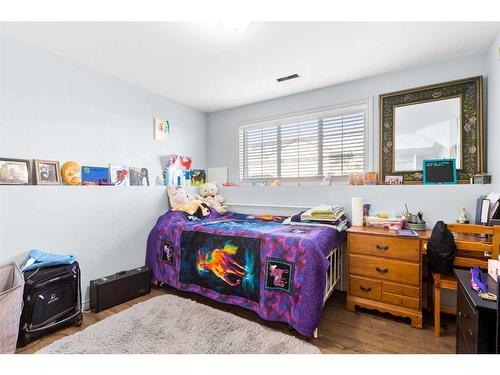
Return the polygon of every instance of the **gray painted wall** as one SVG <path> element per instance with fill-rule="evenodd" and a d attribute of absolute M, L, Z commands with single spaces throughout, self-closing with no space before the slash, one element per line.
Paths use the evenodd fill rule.
<path fill-rule="evenodd" d="M 488 128 L 487 136 L 490 141 L 487 154 L 490 168 L 488 169 L 492 174 L 492 181 L 496 191 L 500 190 L 500 158 L 499 151 L 500 131 L 500 45 L 500 34 L 499 32 L 487 52 L 487 56 L 489 74 L 488 79 L 488 108 L 487 112 Z"/>
<path fill-rule="evenodd" d="M 378 96 L 382 93 L 473 76 L 483 75 L 487 83 L 489 65 L 486 54 L 482 54 L 364 79 L 227 110 L 209 114 L 208 119 L 209 128 L 208 157 L 208 167 L 228 166 L 229 172 L 229 180 L 238 182 L 238 126 L 243 123 L 268 117 L 368 99 L 373 100 L 373 162 L 374 170 L 378 170 Z M 406 202 L 411 210 L 422 210 L 431 226 L 438 219 L 453 221 L 457 218 L 460 208 L 465 207 L 469 213 L 475 212 L 475 197 L 493 190 L 491 185 L 433 186 L 369 186 L 355 187 L 345 186 L 329 187 L 307 184 L 300 186 L 284 186 L 277 188 L 254 187 L 250 186 L 225 188 L 220 189 L 229 203 L 267 203 L 277 205 L 312 205 L 320 203 L 333 203 L 342 204 L 350 211 L 351 197 L 360 196 L 371 202 L 374 211 L 402 211 Z M 244 212 L 286 212 L 293 210 L 237 206 L 231 208 Z M 495 160 L 496 151 L 492 146 L 490 160 L 491 169 L 497 169 L 500 163 Z"/>
<path fill-rule="evenodd" d="M 131 166 L 148 168 L 152 185 L 161 171 L 161 158 L 172 153 L 192 155 L 194 168 L 206 168 L 206 114 L 105 75 L 87 69 L 72 62 L 5 37 L 0 37 L 0 157 L 59 160 L 75 160 L 84 165 L 106 166 L 110 163 L 123 163 Z M 167 210 L 166 188 L 157 186 L 139 187 L 0 186 L 0 265 L 12 260 L 22 261 L 28 250 L 35 248 L 57 253 L 71 253 L 77 256 L 82 268 L 82 284 L 87 299 L 89 280 L 144 264 L 147 235 L 158 217 Z M 153 140 L 153 120 L 154 116 L 167 117 L 174 127 L 171 142 L 161 142 Z"/>

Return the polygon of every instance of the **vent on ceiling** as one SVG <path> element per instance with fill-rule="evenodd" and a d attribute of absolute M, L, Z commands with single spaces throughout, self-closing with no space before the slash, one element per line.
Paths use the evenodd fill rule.
<path fill-rule="evenodd" d="M 297 74 L 293 74 L 288 76 L 277 78 L 277 82 L 282 82 L 293 79 L 299 78 L 299 75 Z"/>

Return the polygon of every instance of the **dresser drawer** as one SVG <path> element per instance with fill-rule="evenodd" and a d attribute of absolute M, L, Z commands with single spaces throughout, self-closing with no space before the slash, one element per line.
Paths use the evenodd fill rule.
<path fill-rule="evenodd" d="M 383 302 L 392 304 L 409 308 L 414 309 L 419 309 L 420 307 L 420 300 L 416 298 L 399 295 L 391 293 L 383 292 L 382 295 L 382 300 Z"/>
<path fill-rule="evenodd" d="M 420 298 L 420 288 L 399 284 L 388 282 L 383 282 L 383 292 L 387 292 L 395 294 L 402 295 L 415 298 Z"/>
<path fill-rule="evenodd" d="M 367 278 L 352 276 L 350 276 L 349 281 L 349 294 L 365 298 L 376 300 L 381 300 L 382 282 L 377 280 Z"/>
<path fill-rule="evenodd" d="M 384 236 L 370 235 L 362 235 L 353 233 L 349 233 L 349 252 L 353 253 L 378 256 L 419 262 L 420 260 L 419 240 L 415 239 L 401 238 Z"/>
<path fill-rule="evenodd" d="M 473 308 L 465 296 L 463 291 L 461 289 L 457 295 L 457 322 L 460 340 L 461 339 L 466 341 L 466 345 L 470 350 L 472 352 L 477 352 L 478 334 L 478 318 L 476 310 Z"/>
<path fill-rule="evenodd" d="M 420 286 L 420 272 L 418 263 L 413 263 L 391 260 L 384 258 L 370 256 L 350 254 L 349 259 L 349 265 L 350 273 L 361 276 L 365 276 L 374 278 L 417 286 Z"/>

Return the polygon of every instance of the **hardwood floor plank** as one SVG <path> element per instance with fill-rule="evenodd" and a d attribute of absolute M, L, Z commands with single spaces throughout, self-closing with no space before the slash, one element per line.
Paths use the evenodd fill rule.
<path fill-rule="evenodd" d="M 451 317 L 442 316 L 442 326 L 445 332 L 439 337 L 434 337 L 431 316 L 425 316 L 423 329 L 416 329 L 411 327 L 407 319 L 399 318 L 369 310 L 359 309 L 354 313 L 345 309 L 345 294 L 336 292 L 325 304 L 321 322 L 319 328 L 319 339 L 305 339 L 320 349 L 322 353 L 329 354 L 400 353 L 455 353 L 455 320 Z M 17 352 L 26 354 L 33 353 L 61 338 L 75 333 L 112 315 L 129 308 L 137 303 L 143 302 L 160 295 L 171 294 L 189 298 L 217 309 L 230 312 L 242 318 L 254 321 L 285 333 L 304 339 L 285 324 L 276 322 L 267 322 L 260 319 L 255 313 L 237 306 L 221 304 L 199 295 L 181 292 L 171 288 L 160 288 L 154 287 L 150 294 L 97 313 L 84 313 L 84 319 L 81 327 L 70 326 L 55 333 L 46 335 L 34 341 L 24 348 L 18 348 Z"/>

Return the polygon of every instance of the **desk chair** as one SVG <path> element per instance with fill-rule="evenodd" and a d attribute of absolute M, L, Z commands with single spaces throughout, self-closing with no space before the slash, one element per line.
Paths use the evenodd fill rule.
<path fill-rule="evenodd" d="M 469 268 L 476 266 L 487 269 L 487 261 L 489 258 L 498 259 L 500 243 L 500 226 L 493 226 L 495 227 L 467 224 L 448 224 L 448 229 L 454 234 L 457 253 L 454 262 L 454 267 Z M 432 277 L 434 282 L 434 298 L 433 302 L 434 310 L 434 333 L 436 337 L 440 337 L 440 317 L 441 311 L 447 313 L 456 314 L 456 308 L 440 306 L 440 293 L 441 289 L 457 290 L 457 281 L 455 275 L 447 275 L 436 273 L 432 273 Z M 488 235 L 493 236 L 490 238 L 481 238 L 477 235 Z"/>

